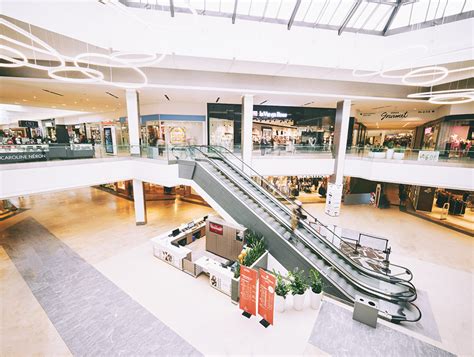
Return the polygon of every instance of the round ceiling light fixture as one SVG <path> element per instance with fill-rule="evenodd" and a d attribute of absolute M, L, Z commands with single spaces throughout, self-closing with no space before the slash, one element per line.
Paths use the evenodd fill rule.
<path fill-rule="evenodd" d="M 434 96 L 446 94 L 463 94 L 474 95 L 474 88 L 466 88 L 464 89 L 457 89 L 447 90 L 424 92 L 413 93 L 408 95 L 407 97 L 410 98 L 416 98 L 414 99 L 423 98 L 430 98 Z"/>
<path fill-rule="evenodd" d="M 11 63 L 0 63 L 0 67 L 14 68 L 21 67 L 29 63 L 25 55 L 20 51 L 14 48 L 8 46 L 0 45 L 0 50 L 7 51 L 8 51 L 17 56 L 21 58 L 21 61 L 19 61 L 15 58 L 10 56 L 0 54 L 0 59 L 6 61 Z"/>
<path fill-rule="evenodd" d="M 109 55 L 98 53 L 87 52 L 77 55 L 74 59 L 74 65 L 78 68 L 82 69 L 87 67 L 80 66 L 80 63 L 84 64 L 102 66 L 106 66 L 114 68 L 121 68 L 134 70 L 142 79 L 142 82 L 135 83 L 123 82 L 115 82 L 109 81 L 102 79 L 101 82 L 125 89 L 138 89 L 143 87 L 148 84 L 148 79 L 144 72 L 136 66 L 131 64 L 124 60 L 119 58 L 115 58 Z M 116 64 L 98 64 L 97 62 L 88 60 L 84 60 L 84 58 L 89 58 L 91 57 L 105 59 L 111 61 L 119 62 Z M 83 73 L 92 78 L 96 78 L 85 72 Z"/>
<path fill-rule="evenodd" d="M 104 80 L 104 74 L 100 71 L 90 68 L 85 68 L 70 66 L 63 66 L 65 67 L 53 68 L 49 69 L 48 74 L 51 78 L 62 81 L 78 83 L 92 83 Z M 79 72 L 85 75 L 90 78 L 71 78 L 56 74 L 62 72 Z"/>
<path fill-rule="evenodd" d="M 48 70 L 51 68 L 63 67 L 65 64 L 64 58 L 52 47 L 40 39 L 29 32 L 13 24 L 2 18 L 0 18 L 0 24 L 5 26 L 25 37 L 31 40 L 32 45 L 34 43 L 42 47 L 38 47 L 21 42 L 3 35 L 0 35 L 0 39 L 4 40 L 11 43 L 24 48 L 53 57 L 59 62 L 59 66 L 47 66 L 39 65 L 35 63 L 31 63 L 27 60 L 26 62 L 13 59 L 13 63 L 21 64 L 24 66 L 36 69 L 43 70 Z M 0 64 L 1 67 L 6 67 L 5 64 Z M 27 56 L 23 54 L 22 58 Z"/>
<path fill-rule="evenodd" d="M 433 84 L 440 81 L 448 76 L 449 71 L 446 67 L 438 66 L 431 66 L 427 67 L 419 68 L 406 73 L 402 78 L 402 82 L 407 85 L 414 86 L 424 86 Z M 432 76 L 432 78 L 428 80 L 420 82 L 412 82 L 408 79 L 411 78 L 428 77 L 426 76 Z"/>
<path fill-rule="evenodd" d="M 131 65 L 138 67 L 142 67 L 151 65 L 156 64 L 162 61 L 167 54 L 162 54 L 159 58 L 157 54 L 143 52 L 122 51 L 116 52 L 109 55 L 114 58 L 122 60 Z"/>
<path fill-rule="evenodd" d="M 428 101 L 433 104 L 447 105 L 459 104 L 463 104 L 468 103 L 474 101 L 474 93 L 447 93 L 445 94 L 440 94 L 430 97 Z"/>

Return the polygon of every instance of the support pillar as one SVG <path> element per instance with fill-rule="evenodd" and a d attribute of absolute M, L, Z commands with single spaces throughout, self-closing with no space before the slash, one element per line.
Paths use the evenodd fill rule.
<path fill-rule="evenodd" d="M 135 213 L 136 225 L 144 225 L 147 223 L 146 208 L 146 204 L 144 191 L 143 182 L 140 180 L 133 179 L 133 189 L 134 207 Z"/>
<path fill-rule="evenodd" d="M 130 154 L 140 156 L 140 124 L 139 101 L 139 95 L 137 91 L 133 89 L 126 89 L 126 95 L 127 113 L 129 136 Z"/>
<path fill-rule="evenodd" d="M 335 122 L 333 150 L 335 162 L 334 170 L 334 174 L 329 177 L 326 199 L 325 213 L 331 216 L 339 216 L 342 197 L 344 172 L 344 167 L 346 151 L 348 133 L 350 118 L 351 104 L 351 100 L 344 100 L 337 103 Z"/>
<path fill-rule="evenodd" d="M 251 161 L 253 148 L 252 134 L 253 124 L 253 95 L 244 95 L 242 98 L 242 110 L 241 141 L 241 145 L 242 159 L 246 164 L 251 165 Z"/>

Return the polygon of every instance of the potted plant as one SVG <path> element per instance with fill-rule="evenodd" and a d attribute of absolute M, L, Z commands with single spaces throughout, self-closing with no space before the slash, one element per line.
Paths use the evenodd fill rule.
<path fill-rule="evenodd" d="M 393 141 L 389 141 L 386 146 L 387 146 L 386 157 L 388 159 L 392 159 L 394 154 L 394 145 Z"/>
<path fill-rule="evenodd" d="M 311 308 L 315 309 L 315 310 L 319 309 L 321 303 L 322 297 L 323 283 L 320 275 L 318 271 L 311 269 L 309 273 L 309 277 L 311 290 L 310 296 Z"/>
<path fill-rule="evenodd" d="M 384 158 L 385 156 L 384 148 L 382 146 L 378 145 L 377 146 L 373 146 L 370 150 L 369 155 L 369 157 L 376 158 Z"/>
<path fill-rule="evenodd" d="M 285 310 L 286 297 L 290 289 L 289 285 L 288 284 L 284 279 L 281 274 L 274 271 L 277 281 L 276 280 L 275 293 L 276 294 L 275 301 L 275 307 L 277 312 L 284 312 Z"/>
<path fill-rule="evenodd" d="M 393 155 L 393 159 L 398 160 L 402 160 L 404 157 L 404 149 L 400 147 L 399 147 L 397 148 L 396 148 Z"/>
<path fill-rule="evenodd" d="M 304 301 L 304 295 L 308 287 L 307 281 L 304 275 L 304 271 L 297 268 L 293 269 L 295 270 L 289 272 L 288 274 L 290 282 L 290 289 L 293 296 L 293 306 L 295 310 L 299 311 L 303 309 Z"/>

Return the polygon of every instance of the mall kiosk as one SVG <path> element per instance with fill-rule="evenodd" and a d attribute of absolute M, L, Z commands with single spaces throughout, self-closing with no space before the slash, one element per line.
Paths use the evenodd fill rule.
<path fill-rule="evenodd" d="M 194 220 L 162 235 L 151 239 L 153 246 L 153 253 L 156 257 L 181 270 L 195 277 L 203 273 L 208 274 L 210 285 L 220 291 L 230 296 L 232 280 L 234 273 L 231 268 L 243 248 L 245 228 L 241 226 L 227 222 L 216 216 L 205 216 L 199 219 Z M 201 238 L 205 238 L 205 245 L 200 242 Z"/>

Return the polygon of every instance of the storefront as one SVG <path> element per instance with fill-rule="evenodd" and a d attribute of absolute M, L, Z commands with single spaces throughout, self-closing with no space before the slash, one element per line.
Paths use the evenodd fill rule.
<path fill-rule="evenodd" d="M 187 145 L 202 145 L 204 142 L 204 130 L 205 116 L 201 115 L 178 115 L 156 114 L 141 116 L 141 142 L 151 146 L 155 146 L 159 144 L 172 146 Z"/>
<path fill-rule="evenodd" d="M 318 146 L 328 145 L 332 144 L 335 118 L 335 109 L 290 107 L 253 105 L 253 120 L 252 137 L 253 143 L 257 146 L 261 144 L 270 145 L 281 145 L 285 146 L 294 144 Z M 208 144 L 223 146 L 231 150 L 241 147 L 241 105 L 235 104 L 208 103 L 208 134 Z"/>
<path fill-rule="evenodd" d="M 448 116 L 425 124 L 417 128 L 415 140 L 415 148 L 431 149 L 440 151 L 440 155 L 452 157 L 469 157 L 474 158 L 473 138 L 474 124 L 474 115 L 464 115 Z"/>
<path fill-rule="evenodd" d="M 417 186 L 410 186 L 408 190 L 409 197 L 417 215 L 428 218 L 433 221 L 464 232 L 473 236 L 472 228 L 474 225 L 474 192 L 440 188 Z"/>
<path fill-rule="evenodd" d="M 372 145 L 382 145 L 386 146 L 388 143 L 392 142 L 395 147 L 412 147 L 413 141 L 414 130 L 395 129 L 393 130 L 367 130 L 365 144 Z"/>
<path fill-rule="evenodd" d="M 144 183 L 145 201 L 159 201 L 174 200 L 178 199 L 182 201 L 204 205 L 208 205 L 197 192 L 189 186 L 181 185 L 173 187 L 162 186 L 149 183 Z M 131 180 L 123 181 L 99 185 L 98 188 L 126 199 L 133 200 L 133 184 Z"/>
<path fill-rule="evenodd" d="M 273 186 L 277 188 L 284 195 L 293 199 L 297 199 L 303 203 L 320 203 L 325 202 L 327 187 L 327 177 L 323 176 L 267 176 L 263 178 Z M 265 188 L 268 184 L 256 177 L 255 180 Z M 268 189 L 270 193 L 273 190 Z"/>

